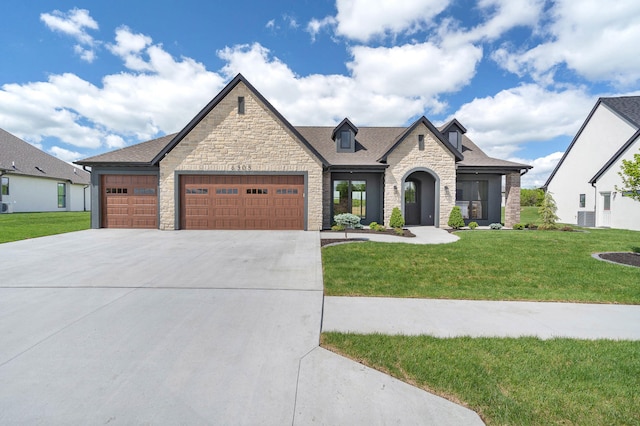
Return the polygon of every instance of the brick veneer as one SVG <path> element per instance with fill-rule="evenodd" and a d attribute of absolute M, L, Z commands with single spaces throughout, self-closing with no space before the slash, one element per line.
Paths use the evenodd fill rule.
<path fill-rule="evenodd" d="M 295 172 L 308 172 L 307 203 L 307 230 L 319 230 L 322 226 L 322 199 L 323 187 L 322 164 L 281 122 L 260 100 L 254 97 L 251 92 L 243 83 L 239 83 L 208 114 L 160 163 L 160 229 L 174 229 L 176 217 L 176 193 L 175 171 L 200 171 L 209 173 L 222 172 L 226 173 Z M 238 96 L 245 96 L 245 114 L 237 114 Z"/>
<path fill-rule="evenodd" d="M 505 227 L 513 227 L 513 225 L 520 222 L 520 194 L 521 176 L 519 172 L 512 172 L 505 175 Z"/>

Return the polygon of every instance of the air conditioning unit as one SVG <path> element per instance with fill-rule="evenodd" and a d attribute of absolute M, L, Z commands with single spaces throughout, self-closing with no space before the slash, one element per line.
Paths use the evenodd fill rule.
<path fill-rule="evenodd" d="M 6 203 L 2 202 L 0 208 L 0 213 L 13 213 L 13 205 L 10 203 Z"/>

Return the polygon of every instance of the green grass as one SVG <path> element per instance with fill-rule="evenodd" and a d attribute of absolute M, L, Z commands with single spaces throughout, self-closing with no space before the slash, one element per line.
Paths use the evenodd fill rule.
<path fill-rule="evenodd" d="M 0 215 L 0 243 L 15 241 L 32 238 L 76 231 L 87 229 L 90 227 L 90 212 L 47 212 L 45 213 L 20 213 L 4 214 Z"/>
<path fill-rule="evenodd" d="M 539 207 L 521 207 L 521 212 L 520 223 L 527 224 L 534 223 L 538 225 L 542 223 L 539 216 L 538 211 Z"/>
<path fill-rule="evenodd" d="M 322 334 L 323 346 L 412 384 L 464 405 L 476 411 L 488 425 L 543 425 L 554 424 L 577 425 L 603 425 L 640 424 L 640 342 L 600 340 L 592 341 L 565 339 L 541 340 L 534 338 L 501 339 L 495 338 L 458 338 L 442 339 L 425 336 L 354 335 L 335 333 Z"/>
<path fill-rule="evenodd" d="M 330 246 L 322 249 L 325 288 L 326 295 L 410 297 L 490 300 L 524 300 L 640 304 L 640 269 L 603 262 L 590 257 L 594 252 L 615 251 L 629 251 L 640 245 L 640 232 L 607 229 L 584 232 L 537 231 L 459 231 L 460 240 L 454 243 L 438 245 L 424 245 L 377 243 L 371 242 Z"/>

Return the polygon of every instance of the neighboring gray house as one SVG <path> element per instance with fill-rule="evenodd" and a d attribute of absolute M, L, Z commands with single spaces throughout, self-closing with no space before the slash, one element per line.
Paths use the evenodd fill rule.
<path fill-rule="evenodd" d="M 0 129 L 0 178 L 1 182 L 0 201 L 0 213 L 28 212 L 77 211 L 84 211 L 90 209 L 90 174 L 80 168 L 67 163 L 52 156 L 9 133 L 4 130 Z"/>
<path fill-rule="evenodd" d="M 238 75 L 197 115 L 178 133 L 76 162 L 92 168 L 92 227 L 142 227 L 166 229 L 296 229 L 317 230 L 330 227 L 335 213 L 348 212 L 360 215 L 363 224 L 375 222 L 388 224 L 394 206 L 401 209 L 408 224 L 446 226 L 451 209 L 456 205 L 460 206 L 467 222 L 474 221 L 484 225 L 501 220 L 501 178 L 506 175 L 506 226 L 518 223 L 520 210 L 520 177 L 531 166 L 490 158 L 465 136 L 466 129 L 455 119 L 439 129 L 423 116 L 408 127 L 359 127 L 346 118 L 335 127 L 292 126 L 242 75 Z"/>
<path fill-rule="evenodd" d="M 620 97 L 600 98 L 595 105 L 545 184 L 545 189 L 552 193 L 558 207 L 557 213 L 561 222 L 586 226 L 608 227 L 635 230 L 640 230 L 640 202 L 635 201 L 624 192 L 617 189 L 623 185 L 620 175 L 622 160 L 632 160 L 634 154 L 640 153 L 640 96 Z"/>

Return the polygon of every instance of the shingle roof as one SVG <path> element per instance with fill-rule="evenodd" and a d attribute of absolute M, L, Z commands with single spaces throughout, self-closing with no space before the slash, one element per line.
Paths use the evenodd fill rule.
<path fill-rule="evenodd" d="M 332 138 L 332 133 L 335 127 L 311 127 L 301 126 L 296 128 L 301 135 L 332 165 L 369 166 L 383 166 L 377 160 L 384 154 L 403 133 L 407 129 L 403 127 L 359 127 L 355 140 L 357 145 L 354 153 L 337 152 L 336 143 Z"/>
<path fill-rule="evenodd" d="M 31 176 L 69 181 L 73 183 L 86 184 L 90 184 L 90 174 L 83 170 L 67 163 L 53 156 L 48 154 L 0 128 L 0 169 L 5 170 L 9 173 L 19 175 Z"/>
<path fill-rule="evenodd" d="M 173 139 L 178 133 L 174 133 L 152 140 L 91 157 L 75 162 L 76 164 L 85 165 L 114 164 L 141 165 L 151 165 L 153 160 Z"/>
<path fill-rule="evenodd" d="M 601 102 L 613 109 L 638 128 L 640 128 L 640 96 L 625 96 L 621 97 L 601 98 Z"/>

